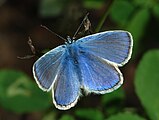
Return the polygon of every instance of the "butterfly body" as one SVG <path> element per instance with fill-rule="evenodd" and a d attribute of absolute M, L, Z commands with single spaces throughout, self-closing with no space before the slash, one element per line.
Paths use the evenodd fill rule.
<path fill-rule="evenodd" d="M 88 93 L 92 93 L 103 94 L 111 92 L 116 89 L 120 87 L 123 82 L 123 78 L 122 74 L 118 68 L 118 66 L 124 65 L 130 58 L 132 50 L 133 41 L 130 33 L 125 31 L 107 31 L 105 32 L 98 33 L 81 38 L 76 41 L 72 40 L 68 37 L 66 43 L 55 48 L 45 54 L 34 63 L 33 67 L 33 71 L 34 77 L 37 83 L 41 89 L 45 91 L 49 91 L 52 89 L 53 102 L 58 109 L 64 110 L 69 109 L 75 105 L 81 94 L 81 88 Z"/>

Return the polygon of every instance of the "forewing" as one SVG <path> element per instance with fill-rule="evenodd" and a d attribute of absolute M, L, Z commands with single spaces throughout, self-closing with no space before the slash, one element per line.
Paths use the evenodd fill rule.
<path fill-rule="evenodd" d="M 60 45 L 62 46 L 57 47 L 50 51 L 45 54 L 36 61 L 33 66 L 33 71 L 34 77 L 38 85 L 41 89 L 45 91 L 49 91 L 51 88 L 55 80 L 57 73 L 58 75 L 60 65 L 62 60 L 65 55 L 65 48 L 66 46 L 64 45 Z"/>
<path fill-rule="evenodd" d="M 87 92 L 91 92 L 103 94 L 106 93 L 111 92 L 116 89 L 120 87 L 123 82 L 123 77 L 120 71 L 117 66 L 113 66 L 105 61 L 104 59 L 97 57 L 92 54 L 84 53 L 82 53 L 79 57 L 79 67 L 81 71 L 82 80 L 81 84 L 82 86 L 86 91 Z"/>
<path fill-rule="evenodd" d="M 71 57 L 73 56 L 66 56 L 66 57 L 63 62 L 60 70 L 59 74 L 58 74 L 56 79 L 57 79 L 54 85 L 54 89 L 52 89 L 53 101 L 55 105 L 58 109 L 65 110 L 66 110 L 72 107 L 76 104 L 79 97 L 80 91 L 80 87 L 78 71 L 77 67 L 74 63 L 73 59 Z"/>
<path fill-rule="evenodd" d="M 77 43 L 81 49 L 81 50 L 86 51 L 90 53 L 95 55 L 96 56 L 101 57 L 105 59 L 110 62 L 112 62 L 117 65 L 120 66 L 124 65 L 130 58 L 132 52 L 132 48 L 133 42 L 132 37 L 130 33 L 125 31 L 105 31 L 107 32 L 103 32 L 87 36 L 82 38 L 77 41 Z"/>

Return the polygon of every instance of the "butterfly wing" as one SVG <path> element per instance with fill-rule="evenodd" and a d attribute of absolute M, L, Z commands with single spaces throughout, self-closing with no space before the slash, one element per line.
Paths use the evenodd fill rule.
<path fill-rule="evenodd" d="M 76 104 L 79 97 L 80 87 L 79 78 L 77 72 L 78 74 L 78 72 L 72 58 L 71 57 L 73 56 L 69 56 L 66 45 L 62 45 L 62 46 L 57 47 L 54 49 L 45 54 L 34 63 L 33 67 L 33 71 L 34 77 L 37 83 L 41 89 L 45 91 L 49 91 L 52 87 L 52 92 L 53 102 L 58 109 L 64 110 L 68 109 L 72 107 Z"/>
<path fill-rule="evenodd" d="M 57 47 L 50 51 L 45 54 L 36 61 L 33 66 L 33 74 L 36 81 L 38 85 L 41 89 L 45 91 L 49 91 L 52 87 L 53 83 L 55 80 L 57 73 L 58 75 L 59 69 L 57 69 L 61 66 L 61 62 L 65 54 L 65 47 L 67 46 L 63 45 L 60 45 L 62 46 Z"/>
<path fill-rule="evenodd" d="M 81 84 L 82 86 L 86 91 L 87 92 L 91 92 L 98 93 L 102 94 L 110 92 L 120 87 L 123 82 L 123 77 L 120 71 L 117 66 L 114 65 L 114 66 L 108 63 L 104 59 L 97 57 L 92 54 L 85 52 L 86 53 L 81 53 L 78 58 L 79 67 L 81 71 L 82 80 Z"/>
<path fill-rule="evenodd" d="M 76 104 L 80 94 L 80 89 L 79 76 L 77 67 L 74 63 L 74 62 L 71 55 L 70 57 L 67 53 L 66 56 L 62 63 L 62 65 L 59 73 L 56 78 L 57 80 L 54 85 L 54 89 L 52 89 L 52 91 L 53 101 L 55 105 L 58 109 L 65 110 L 69 109 L 75 105 Z"/>
<path fill-rule="evenodd" d="M 80 39 L 76 42 L 79 46 L 81 49 L 81 51 L 86 51 L 90 53 L 95 55 L 96 56 L 103 58 L 110 62 L 113 62 L 113 64 L 118 64 L 116 65 L 121 66 L 125 64 L 130 58 L 132 51 L 132 47 L 133 43 L 131 34 L 129 32 L 123 31 L 105 31 L 107 32 L 103 32 L 87 36 Z"/>

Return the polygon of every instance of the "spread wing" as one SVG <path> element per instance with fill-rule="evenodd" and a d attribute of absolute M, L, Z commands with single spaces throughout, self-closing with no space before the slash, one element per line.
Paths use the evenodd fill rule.
<path fill-rule="evenodd" d="M 78 69 L 76 65 L 75 65 L 73 60 L 75 60 L 71 58 L 73 57 L 67 54 L 62 62 L 62 65 L 58 75 L 57 75 L 56 79 L 57 79 L 52 90 L 53 101 L 55 105 L 58 109 L 65 110 L 69 109 L 75 105 L 76 104 L 80 94 L 80 90 L 79 75 Z"/>
<path fill-rule="evenodd" d="M 62 61 L 65 55 L 65 48 L 66 46 L 64 45 L 60 45 L 62 46 L 57 47 L 50 51 L 45 54 L 36 61 L 33 66 L 33 74 L 36 81 L 38 85 L 41 89 L 45 91 L 49 91 L 51 89 L 54 82 L 57 74 L 59 74 L 59 69 L 61 65 L 61 61 Z"/>
<path fill-rule="evenodd" d="M 110 62 L 112 62 L 117 65 L 120 66 L 124 65 L 130 58 L 132 52 L 132 48 L 133 42 L 132 37 L 130 33 L 125 31 L 108 31 L 104 32 L 98 33 L 81 38 L 75 42 L 78 44 L 81 49 L 81 51 L 86 51 L 94 55 L 105 59 Z"/>
<path fill-rule="evenodd" d="M 117 66 L 114 66 L 108 63 L 103 59 L 95 56 L 92 54 L 87 53 L 87 51 L 84 53 L 80 54 L 78 59 L 79 67 L 81 71 L 82 80 L 81 84 L 82 86 L 86 91 L 87 92 L 91 92 L 98 93 L 102 94 L 111 92 L 116 89 L 120 87 L 122 85 L 123 81 L 123 77 L 120 71 Z"/>
<path fill-rule="evenodd" d="M 69 56 L 68 52 L 65 47 L 67 47 L 68 46 L 62 45 L 50 51 L 37 60 L 33 66 L 33 71 L 34 77 L 37 83 L 41 89 L 45 91 L 49 91 L 52 87 L 52 92 L 53 102 L 58 109 L 64 110 L 68 109 L 72 107 L 76 104 L 79 97 L 80 90 L 80 86 L 78 72 L 76 66 L 75 66 L 73 61 L 72 56 Z"/>

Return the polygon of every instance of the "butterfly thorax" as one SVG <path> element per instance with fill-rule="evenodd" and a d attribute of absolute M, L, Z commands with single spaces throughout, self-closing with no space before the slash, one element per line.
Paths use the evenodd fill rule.
<path fill-rule="evenodd" d="M 78 63 L 78 57 L 77 59 L 78 55 L 78 48 L 76 44 L 76 42 L 75 42 L 70 39 L 66 44 L 67 50 L 67 57 L 69 58 L 66 58 L 72 61 L 76 64 Z M 71 40 L 71 41 L 70 42 L 70 40 Z"/>

